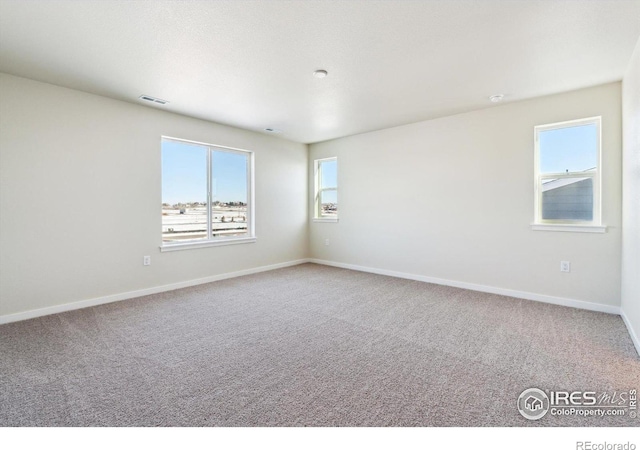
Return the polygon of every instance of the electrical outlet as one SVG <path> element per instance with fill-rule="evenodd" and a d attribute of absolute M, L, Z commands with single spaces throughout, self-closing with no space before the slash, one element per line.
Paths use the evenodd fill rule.
<path fill-rule="evenodd" d="M 325 239 L 325 246 L 329 246 L 330 245 L 330 241 L 329 239 Z"/>
<path fill-rule="evenodd" d="M 151 257 L 149 256 L 144 256 L 143 259 L 143 265 L 146 266 L 150 266 L 151 264 Z"/>
<path fill-rule="evenodd" d="M 571 265 L 569 261 L 561 261 L 560 266 L 560 271 L 563 272 L 570 272 L 571 270 Z"/>

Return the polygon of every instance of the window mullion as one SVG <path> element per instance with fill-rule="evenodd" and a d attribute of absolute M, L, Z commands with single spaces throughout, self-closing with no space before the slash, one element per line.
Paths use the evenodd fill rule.
<path fill-rule="evenodd" d="M 316 218 L 321 217 L 321 188 L 320 190 L 321 182 L 321 165 L 319 161 L 315 161 L 315 188 L 316 192 L 315 203 L 315 212 L 314 214 Z"/>
<path fill-rule="evenodd" d="M 213 196 L 212 189 L 212 151 L 211 147 L 208 147 L 207 158 L 207 222 L 207 240 L 212 240 L 212 200 Z"/>
<path fill-rule="evenodd" d="M 255 233 L 255 225 L 253 221 L 253 208 L 254 200 L 253 187 L 251 175 L 253 169 L 252 166 L 253 161 L 251 157 L 247 157 L 246 162 L 247 193 L 246 208 L 245 216 L 246 220 L 246 231 L 248 236 L 252 237 Z"/>
<path fill-rule="evenodd" d="M 322 163 L 318 162 L 318 190 L 317 209 L 316 213 L 317 217 L 322 217 L 322 180 L 323 176 Z"/>

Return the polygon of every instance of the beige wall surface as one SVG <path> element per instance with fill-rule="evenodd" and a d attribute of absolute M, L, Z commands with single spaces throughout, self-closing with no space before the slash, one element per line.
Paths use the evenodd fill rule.
<path fill-rule="evenodd" d="M 623 211 L 622 266 L 622 310 L 633 330 L 637 346 L 640 335 L 640 39 L 636 46 L 630 65 L 622 83 L 623 89 Z"/>
<path fill-rule="evenodd" d="M 616 306 L 620 305 L 621 246 L 621 85 L 616 83 L 349 137 L 312 145 L 307 156 L 306 145 L 16 77 L 0 73 L 0 316 L 285 262 L 308 257 L 412 274 Z M 160 253 L 160 139 L 164 135 L 256 151 L 257 243 Z M 609 227 L 606 234 L 533 231 L 533 126 L 598 115 L 603 117 L 603 223 Z M 313 158 L 339 156 L 339 223 L 310 223 L 313 176 L 308 177 Z M 572 261 L 572 273 L 559 272 L 560 260 Z M 629 92 L 629 74 L 625 82 L 625 105 L 638 96 Z M 637 278 L 627 277 L 627 289 L 637 289 Z M 142 255 L 152 255 L 152 266 L 142 266 Z M 640 308 L 627 307 L 629 317 Z"/>
<path fill-rule="evenodd" d="M 339 223 L 310 223 L 311 256 L 318 259 L 441 279 L 614 306 L 620 306 L 621 185 L 621 84 L 613 83 L 587 89 L 539 98 L 310 145 L 310 168 L 314 159 L 338 156 L 339 212 Z M 568 232 L 533 231 L 530 226 L 534 218 L 534 126 L 602 115 L 602 221 L 609 228 L 605 234 Z M 560 260 L 571 261 L 571 273 L 560 273 Z"/>
<path fill-rule="evenodd" d="M 300 259 L 308 257 L 307 180 L 308 154 L 306 145 L 141 106 L 12 76 L 0 73 L 0 257 L 0 316 L 175 283 Z M 169 136 L 255 151 L 256 213 L 256 243 L 161 253 L 161 164 L 160 135 Z M 142 261 L 143 255 L 152 255 L 152 265 L 144 268 Z"/>

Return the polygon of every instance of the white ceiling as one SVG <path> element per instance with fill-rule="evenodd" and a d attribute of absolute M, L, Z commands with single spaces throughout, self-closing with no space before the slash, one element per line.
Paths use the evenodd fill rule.
<path fill-rule="evenodd" d="M 640 33 L 640 0 L 515 0 L 333 1 L 113 1 L 0 0 L 0 71 L 141 104 L 141 93 L 171 101 L 157 108 L 258 131 L 268 127 L 280 129 L 287 139 L 310 143 L 490 106 L 487 97 L 502 92 L 507 102 L 621 80 Z M 314 79 L 312 71 L 321 68 L 328 70 L 328 78 Z"/>

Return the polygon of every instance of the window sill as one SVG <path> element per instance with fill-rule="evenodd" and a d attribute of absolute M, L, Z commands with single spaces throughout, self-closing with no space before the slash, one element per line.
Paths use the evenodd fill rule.
<path fill-rule="evenodd" d="M 549 231 L 572 232 L 597 233 L 605 233 L 607 230 L 607 226 L 586 225 L 572 224 L 531 224 L 532 231 Z"/>
<path fill-rule="evenodd" d="M 321 222 L 336 223 L 338 222 L 338 218 L 313 218 L 313 222 Z"/>
<path fill-rule="evenodd" d="M 214 241 L 192 242 L 182 243 L 165 244 L 159 247 L 161 252 L 167 252 L 201 248 L 222 246 L 239 244 L 254 243 L 258 239 L 255 237 L 244 237 L 242 238 L 229 239 Z"/>

